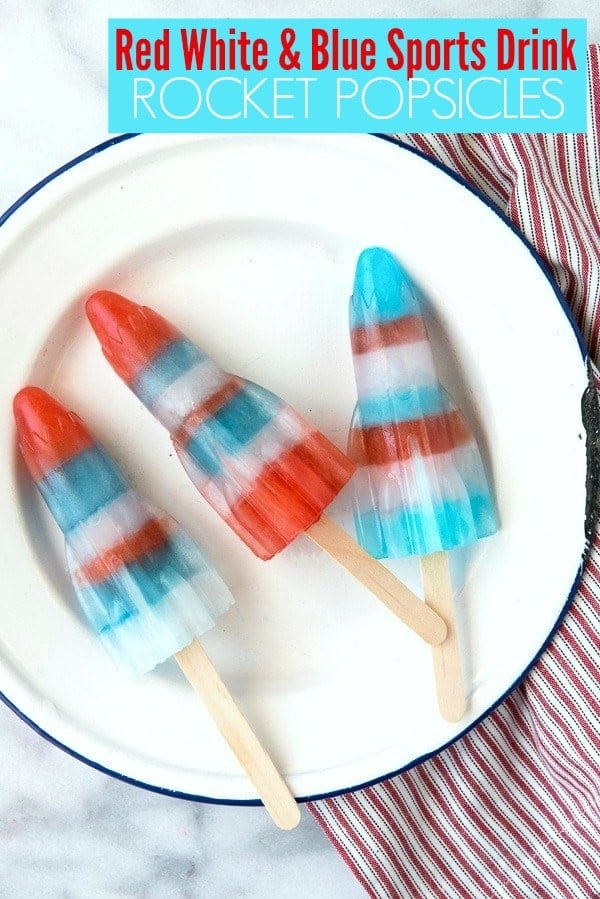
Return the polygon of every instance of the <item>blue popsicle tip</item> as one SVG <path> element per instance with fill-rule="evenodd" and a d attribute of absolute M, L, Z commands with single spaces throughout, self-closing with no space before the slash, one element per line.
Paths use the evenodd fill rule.
<path fill-rule="evenodd" d="M 363 250 L 358 258 L 350 307 L 350 327 L 368 326 L 414 314 L 420 314 L 418 295 L 414 284 L 389 251 L 379 247 L 373 247 Z"/>

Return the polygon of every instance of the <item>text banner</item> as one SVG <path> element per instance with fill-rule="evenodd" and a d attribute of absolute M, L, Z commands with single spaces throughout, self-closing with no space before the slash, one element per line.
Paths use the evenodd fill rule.
<path fill-rule="evenodd" d="M 586 28 L 584 19 L 248 19 L 113 19 L 109 21 L 109 128 L 111 132 L 335 132 L 410 131 L 447 133 L 470 132 L 580 132 L 586 130 Z"/>

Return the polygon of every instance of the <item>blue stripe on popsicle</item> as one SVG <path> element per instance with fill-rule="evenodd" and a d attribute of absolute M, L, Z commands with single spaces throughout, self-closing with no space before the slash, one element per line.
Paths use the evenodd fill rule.
<path fill-rule="evenodd" d="M 77 454 L 57 468 L 50 472 L 38 482 L 38 486 L 54 517 L 64 533 L 80 524 L 105 505 L 113 501 L 128 490 L 129 486 L 110 458 L 99 446 L 96 445 Z"/>
<path fill-rule="evenodd" d="M 146 605 L 135 615 L 120 622 L 118 626 L 103 630 L 98 636 L 104 647 L 118 667 L 130 673 L 144 673 L 171 656 L 213 627 L 217 620 L 233 603 L 233 597 L 213 569 L 201 572 L 190 580 L 182 580 L 175 587 L 166 600 L 154 605 Z"/>
<path fill-rule="evenodd" d="M 414 420 L 426 416 L 439 414 L 449 410 L 450 406 L 449 397 L 445 390 L 437 384 L 418 387 L 413 387 L 384 395 L 358 399 L 358 410 L 360 417 L 360 422 L 363 427 Z"/>
<path fill-rule="evenodd" d="M 157 354 L 143 370 L 132 387 L 133 391 L 147 407 L 151 407 L 171 384 L 195 365 L 207 358 L 198 347 L 185 338 L 180 338 L 173 341 Z"/>
<path fill-rule="evenodd" d="M 84 612 L 94 630 L 101 635 L 127 621 L 138 613 L 140 607 L 158 605 L 177 586 L 209 568 L 208 563 L 194 543 L 185 535 L 180 534 L 168 540 L 164 547 L 147 554 L 136 562 L 124 565 L 103 581 L 76 590 Z"/>
<path fill-rule="evenodd" d="M 468 500 L 446 500 L 432 507 L 415 507 L 381 514 L 376 511 L 360 512 L 355 511 L 355 523 L 360 544 L 368 552 L 376 558 L 397 558 L 413 555 L 422 556 L 438 551 L 445 551 L 474 542 L 478 539 L 495 533 L 498 527 L 496 511 L 491 496 L 487 494 L 469 494 Z"/>
<path fill-rule="evenodd" d="M 282 404 L 281 400 L 273 394 L 252 383 L 243 387 L 195 430 L 186 446 L 186 450 L 194 461 L 210 478 L 221 472 L 223 455 L 235 456 L 265 427 L 275 418 Z"/>
<path fill-rule="evenodd" d="M 359 257 L 356 270 L 353 293 L 350 306 L 350 328 L 367 326 L 386 321 L 421 313 L 417 288 L 389 252 L 383 249 L 375 247 L 364 250 Z"/>

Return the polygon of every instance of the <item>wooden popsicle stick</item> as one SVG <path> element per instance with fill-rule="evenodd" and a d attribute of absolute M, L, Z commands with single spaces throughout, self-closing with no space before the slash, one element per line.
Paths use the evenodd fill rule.
<path fill-rule="evenodd" d="M 195 639 L 192 643 L 174 655 L 182 671 L 195 691 L 203 701 L 218 728 L 258 793 L 265 807 L 278 827 L 285 830 L 293 829 L 300 822 L 300 809 L 288 787 L 236 704 L 199 641 Z"/>
<path fill-rule="evenodd" d="M 434 645 L 440 644 L 446 637 L 447 628 L 443 619 L 414 594 L 383 565 L 363 550 L 349 534 L 326 515 L 322 515 L 305 533 L 358 580 L 392 612 L 428 643 Z"/>
<path fill-rule="evenodd" d="M 425 602 L 445 620 L 448 630 L 446 640 L 440 645 L 432 647 L 433 662 L 438 706 L 443 719 L 452 722 L 457 722 L 464 716 L 466 709 L 466 699 L 465 695 L 456 625 L 455 608 L 450 574 L 449 559 L 447 552 L 438 552 L 420 558 Z"/>

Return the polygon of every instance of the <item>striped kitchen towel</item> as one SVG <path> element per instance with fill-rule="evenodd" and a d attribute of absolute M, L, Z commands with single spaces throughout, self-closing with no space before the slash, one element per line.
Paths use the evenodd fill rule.
<path fill-rule="evenodd" d="M 600 724 L 600 527 L 596 528 L 585 573 L 572 605 L 558 633 L 525 681 L 486 719 L 461 740 L 433 758 L 385 782 L 349 795 L 310 804 L 312 813 L 369 895 L 378 899 L 526 899 L 589 899 L 600 896 Z M 600 366 L 600 46 L 591 46 L 588 53 L 589 89 L 588 135 L 401 135 L 402 140 L 445 164 L 467 180 L 507 214 L 546 261 L 575 314 L 593 361 Z"/>

